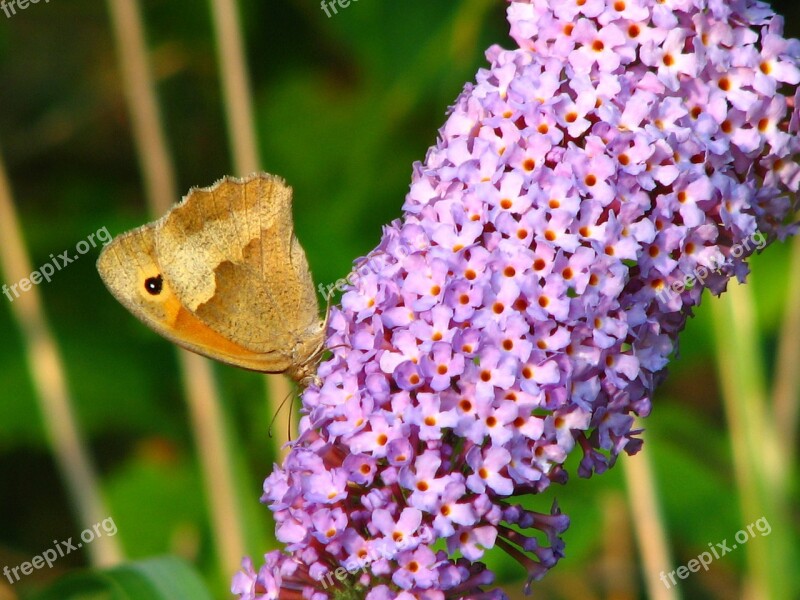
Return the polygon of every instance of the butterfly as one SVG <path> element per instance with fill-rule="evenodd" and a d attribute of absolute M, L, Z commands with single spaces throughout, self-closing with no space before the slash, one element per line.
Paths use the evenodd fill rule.
<path fill-rule="evenodd" d="M 131 313 L 153 330 L 187 350 L 242 368 L 267 373 L 284 373 L 305 387 L 311 380 L 324 350 L 327 317 L 321 320 L 315 291 L 304 250 L 294 235 L 291 188 L 279 177 L 260 172 L 243 179 L 226 177 L 209 188 L 193 188 L 183 200 L 158 220 L 121 235 L 105 247 L 98 260 L 98 270 L 107 288 Z"/>

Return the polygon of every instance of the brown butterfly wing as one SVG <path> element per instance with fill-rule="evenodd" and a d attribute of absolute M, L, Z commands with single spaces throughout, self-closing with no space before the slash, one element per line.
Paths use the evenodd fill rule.
<path fill-rule="evenodd" d="M 146 225 L 117 237 L 103 251 L 98 260 L 98 270 L 105 284 L 118 301 L 137 317 L 145 314 L 156 323 L 165 323 L 172 320 L 164 303 L 165 296 L 158 298 L 146 293 L 145 282 L 149 279 L 157 277 L 162 273 L 155 257 L 154 231 L 152 225 Z"/>
<path fill-rule="evenodd" d="M 261 173 L 244 180 L 225 179 L 211 188 L 194 190 L 155 227 L 157 254 L 165 276 L 186 308 L 208 327 L 252 352 L 262 355 L 260 371 L 281 372 L 304 360 L 321 344 L 322 332 L 316 295 L 304 252 L 294 235 L 291 211 L 291 189 L 279 178 Z"/>
<path fill-rule="evenodd" d="M 156 257 L 154 225 L 150 224 L 119 236 L 103 250 L 98 260 L 98 270 L 106 286 L 122 305 L 145 324 L 164 337 L 188 350 L 247 369 L 262 370 L 264 357 L 247 349 L 216 332 L 185 308 L 166 278 Z M 159 283 L 153 288 L 154 280 Z"/>

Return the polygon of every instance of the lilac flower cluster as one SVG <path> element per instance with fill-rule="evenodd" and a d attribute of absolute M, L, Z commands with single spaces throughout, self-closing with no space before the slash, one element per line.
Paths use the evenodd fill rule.
<path fill-rule="evenodd" d="M 800 149 L 796 86 L 800 79 L 800 43 L 782 38 L 782 21 L 767 5 L 751 0 L 512 0 L 508 12 L 515 51 L 492 47 L 486 54 L 491 64 L 459 97 L 425 162 L 416 166 L 403 218 L 385 229 L 381 243 L 370 256 L 374 269 L 350 286 L 330 318 L 328 345 L 334 356 L 319 367 L 320 384 L 304 391 L 301 433 L 283 467 L 266 479 L 264 499 L 275 513 L 278 537 L 291 555 L 273 552 L 257 571 L 249 561 L 232 586 L 241 599 L 363 597 L 372 600 L 500 596 L 500 592 L 481 592 L 494 576 L 479 562 L 485 550 L 497 545 L 519 561 L 536 580 L 560 559 L 567 520 L 555 507 L 546 515 L 523 509 L 511 497 L 539 492 L 566 479 L 563 461 L 577 446 L 582 453 L 579 475 L 605 471 L 620 452 L 634 453 L 640 446 L 631 415 L 646 415 L 679 333 L 706 286 L 720 294 L 730 276 L 745 277 L 747 252 L 731 256 L 731 248 L 757 233 L 770 240 L 788 235 L 800 173 L 794 158 Z M 702 268 L 725 265 L 700 285 L 687 285 L 680 293 L 658 294 Z M 355 573 L 332 589 L 320 583 L 331 570 Z M 433 548 L 433 540 L 444 540 L 447 550 Z"/>

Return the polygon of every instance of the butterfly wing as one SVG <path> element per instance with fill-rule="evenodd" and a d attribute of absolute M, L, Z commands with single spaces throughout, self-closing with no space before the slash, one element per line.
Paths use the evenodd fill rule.
<path fill-rule="evenodd" d="M 224 337 L 209 327 L 185 308 L 164 274 L 156 254 L 154 224 L 150 224 L 117 237 L 104 249 L 98 260 L 98 270 L 107 288 L 132 314 L 156 332 L 184 348 L 227 363 L 251 369 L 260 369 L 261 356 Z"/>
<path fill-rule="evenodd" d="M 210 188 L 192 190 L 188 196 L 156 225 L 157 254 L 166 278 L 183 304 L 195 317 L 225 338 L 262 357 L 258 371 L 281 372 L 304 360 L 321 344 L 322 332 L 316 295 L 304 252 L 294 235 L 291 208 L 292 190 L 279 178 L 264 173 L 242 180 L 226 178 Z"/>

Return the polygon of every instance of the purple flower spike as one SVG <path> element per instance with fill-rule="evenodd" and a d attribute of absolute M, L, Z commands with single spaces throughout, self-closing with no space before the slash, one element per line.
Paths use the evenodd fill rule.
<path fill-rule="evenodd" d="M 402 219 L 386 227 L 381 243 L 369 257 L 372 273 L 355 279 L 331 315 L 328 341 L 333 357 L 319 367 L 320 386 L 305 390 L 300 434 L 284 464 L 265 483 L 265 495 L 291 556 L 273 551 L 258 571 L 247 561 L 232 586 L 241 599 L 354 597 L 375 600 L 404 599 L 501 598 L 480 558 L 492 546 L 504 550 L 527 570 L 529 583 L 542 577 L 563 555 L 561 535 L 570 523 L 555 505 L 546 515 L 525 510 L 513 499 L 567 481 L 564 462 L 571 451 L 581 451 L 580 476 L 606 471 L 622 451 L 632 455 L 642 446 L 632 416 L 646 416 L 680 332 L 705 288 L 719 295 L 730 277 L 746 278 L 746 257 L 791 234 L 798 187 L 800 42 L 782 37 L 782 19 L 756 0 L 587 0 L 510 1 L 508 15 L 516 50 L 488 49 L 489 66 L 461 94 L 423 164 L 416 164 Z"/>

